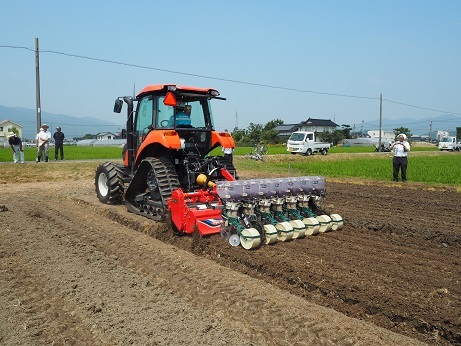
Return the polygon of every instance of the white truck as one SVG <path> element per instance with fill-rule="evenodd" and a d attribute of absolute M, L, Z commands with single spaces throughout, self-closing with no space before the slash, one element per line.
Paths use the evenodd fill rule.
<path fill-rule="evenodd" d="M 461 151 L 461 143 L 457 141 L 457 139 L 456 137 L 448 136 L 447 137 L 443 137 L 440 141 L 438 145 L 438 147 L 441 151 L 445 150 L 450 151 Z"/>
<path fill-rule="evenodd" d="M 287 151 L 291 152 L 291 154 L 303 154 L 309 156 L 317 152 L 326 155 L 330 147 L 330 143 L 319 142 L 315 142 L 315 136 L 314 132 L 301 131 L 297 131 L 292 133 L 287 142 Z"/>

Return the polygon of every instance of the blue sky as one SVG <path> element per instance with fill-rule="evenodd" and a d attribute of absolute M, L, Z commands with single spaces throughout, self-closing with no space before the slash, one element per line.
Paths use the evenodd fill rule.
<path fill-rule="evenodd" d="M 212 87 L 218 89 L 227 100 L 214 102 L 215 126 L 219 129 L 246 128 L 251 123 L 264 124 L 273 119 L 282 119 L 286 123 L 298 123 L 310 117 L 334 120 L 338 124 L 359 125 L 363 121 L 379 120 L 379 96 L 383 95 L 383 119 L 425 119 L 450 113 L 461 116 L 461 20 L 461 1 L 453 0 L 433 1 L 420 0 L 394 1 L 314 1 L 306 0 L 264 1 L 235 0 L 229 1 L 53 1 L 3 2 L 0 19 L 0 105 L 35 109 L 35 38 L 39 38 L 40 52 L 41 111 L 83 117 L 88 116 L 123 124 L 126 116 L 112 113 L 113 102 L 117 96 L 131 95 L 148 84 L 169 83 Z M 449 124 L 450 130 L 461 124 Z M 97 59 L 120 63 L 102 62 Z"/>

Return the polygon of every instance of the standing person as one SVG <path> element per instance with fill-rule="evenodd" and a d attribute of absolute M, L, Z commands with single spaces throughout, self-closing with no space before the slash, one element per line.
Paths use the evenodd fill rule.
<path fill-rule="evenodd" d="M 63 143 L 65 137 L 63 132 L 61 132 L 61 127 L 57 126 L 59 127 L 56 127 L 56 131 L 53 135 L 54 140 L 55 144 L 55 160 L 59 159 L 58 158 L 58 151 L 60 152 L 60 156 L 61 160 L 64 160 Z"/>
<path fill-rule="evenodd" d="M 38 148 L 37 157 L 36 162 L 40 162 L 42 155 L 45 162 L 48 162 L 48 155 L 49 143 L 51 138 L 51 134 L 48 130 L 49 126 L 47 124 L 43 124 L 36 138 L 36 144 Z"/>
<path fill-rule="evenodd" d="M 224 157 L 228 159 L 228 160 L 232 165 L 233 161 L 233 153 L 234 149 L 231 147 L 222 147 L 222 150 L 224 154 Z M 228 131 L 229 130 L 225 129 L 225 132 L 228 133 Z"/>
<path fill-rule="evenodd" d="M 21 138 L 16 135 L 15 133 L 11 132 L 9 132 L 8 137 L 8 142 L 13 151 L 13 159 L 14 163 L 18 163 L 19 159 L 21 163 L 24 163 L 24 153 Z"/>
<path fill-rule="evenodd" d="M 401 176 L 402 182 L 407 182 L 407 176 L 406 174 L 408 162 L 408 153 L 410 150 L 410 145 L 407 140 L 406 134 L 398 134 L 398 140 L 391 145 L 390 150 L 394 152 L 393 161 L 393 179 L 396 183 L 398 181 L 399 169 L 401 172 Z"/>
<path fill-rule="evenodd" d="M 37 155 L 36 162 L 40 162 L 43 158 L 43 150 L 42 146 L 43 142 L 42 142 L 41 138 L 44 137 L 44 129 L 40 127 L 39 132 L 36 136 L 35 143 L 36 143 L 37 151 Z"/>
<path fill-rule="evenodd" d="M 36 162 L 41 162 L 39 161 L 43 158 L 42 155 L 42 149 L 41 151 L 39 146 L 40 140 L 40 138 L 44 135 L 44 131 L 42 127 L 41 129 L 40 127 L 39 132 L 36 136 L 35 141 L 37 149 L 37 153 Z"/>

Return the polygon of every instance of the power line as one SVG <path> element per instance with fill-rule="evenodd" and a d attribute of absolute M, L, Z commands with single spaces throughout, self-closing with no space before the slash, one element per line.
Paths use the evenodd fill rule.
<path fill-rule="evenodd" d="M 302 93 L 312 93 L 322 95 L 342 97 L 353 98 L 376 100 L 380 98 L 363 96 L 334 93 L 323 92 L 312 90 L 303 90 L 299 89 L 273 85 L 229 79 L 211 76 L 202 75 L 165 69 L 134 64 L 119 62 L 111 60 L 96 58 L 50 50 L 41 50 L 40 53 L 49 53 L 89 60 L 125 66 L 171 73 L 202 78 L 222 81 L 268 88 L 291 91 Z M 26 47 L 14 46 L 0 46 L 2 48 L 11 48 L 32 50 Z"/>
<path fill-rule="evenodd" d="M 459 113 L 447 111 L 438 110 L 429 108 L 421 107 L 413 105 L 407 104 L 400 102 L 384 99 L 382 100 L 388 102 L 397 104 L 409 107 L 426 110 L 443 113 L 448 113 L 452 114 L 461 115 L 461 113 Z"/>
<path fill-rule="evenodd" d="M 62 52 L 51 50 L 41 50 L 40 53 L 48 53 L 83 59 L 118 65 L 163 72 L 208 79 L 217 80 L 221 81 L 253 86 L 297 92 L 302 93 L 309 93 L 321 95 L 341 97 L 362 99 L 375 100 L 379 100 L 379 97 L 373 97 L 354 95 L 335 93 L 323 92 L 312 90 L 305 90 L 280 86 L 243 81 L 203 75 L 165 69 L 134 64 L 121 62 L 110 60 L 90 57 Z M 398 104 L 404 106 L 441 113 L 448 113 L 456 115 L 461 115 L 461 113 L 448 111 L 444 111 L 435 109 L 417 106 L 387 99 L 382 100 L 388 102 Z M 0 45 L 0 48 L 23 49 L 35 52 L 35 50 L 27 47 L 6 45 Z"/>

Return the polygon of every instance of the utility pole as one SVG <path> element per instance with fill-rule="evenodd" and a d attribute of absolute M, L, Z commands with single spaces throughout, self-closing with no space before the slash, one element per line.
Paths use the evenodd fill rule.
<path fill-rule="evenodd" d="M 238 129 L 238 113 L 236 110 L 235 125 L 235 129 Z"/>
<path fill-rule="evenodd" d="M 430 121 L 429 137 L 429 142 L 432 142 L 431 134 L 432 132 L 432 121 Z"/>
<path fill-rule="evenodd" d="M 40 93 L 40 83 L 39 62 L 39 42 L 38 38 L 35 38 L 35 52 L 36 74 L 36 104 L 37 120 L 37 124 L 36 133 L 38 133 L 41 125 L 41 114 Z"/>
<path fill-rule="evenodd" d="M 380 112 L 379 129 L 379 136 L 378 151 L 381 152 L 381 148 L 382 134 L 382 94 L 380 94 Z"/>

